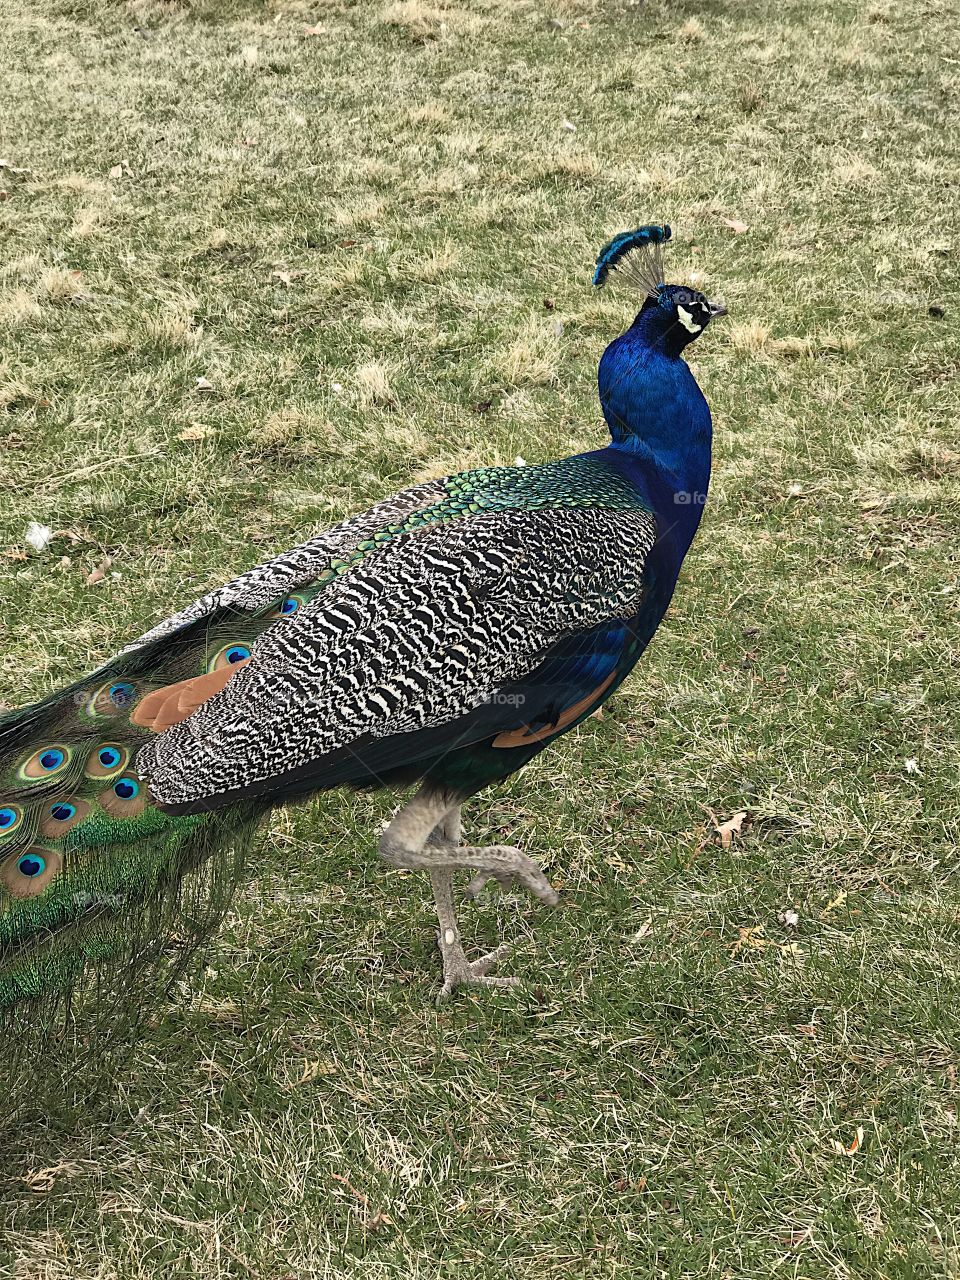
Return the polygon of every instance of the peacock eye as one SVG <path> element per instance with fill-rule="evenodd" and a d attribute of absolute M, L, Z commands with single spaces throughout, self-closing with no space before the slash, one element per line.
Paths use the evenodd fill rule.
<path fill-rule="evenodd" d="M 91 751 L 86 761 L 85 772 L 88 777 L 103 778 L 124 768 L 129 758 L 129 750 L 121 745 L 107 742 L 102 743 Z"/>
<path fill-rule="evenodd" d="M 135 684 L 128 680 L 111 680 L 98 688 L 89 698 L 86 704 L 87 714 L 93 717 L 115 717 L 131 709 L 139 698 Z"/>
<path fill-rule="evenodd" d="M 15 806 L 2 806 L 0 810 L 0 839 L 9 836 L 20 827 L 23 816 L 22 810 Z"/>
<path fill-rule="evenodd" d="M 34 782 L 51 776 L 63 770 L 69 762 L 71 756 L 70 747 L 55 745 L 47 745 L 37 750 L 20 764 L 18 771 L 20 778 L 28 782 Z"/>
<path fill-rule="evenodd" d="M 49 884 L 58 874 L 62 864 L 60 855 L 55 850 L 42 847 L 33 847 L 0 867 L 0 883 L 9 895 L 15 898 L 25 898 L 36 897 L 43 893 Z"/>
<path fill-rule="evenodd" d="M 31 879 L 43 873 L 46 868 L 46 863 L 44 858 L 40 855 L 31 853 L 23 856 L 18 862 L 17 867 L 21 874 Z"/>
<path fill-rule="evenodd" d="M 109 817 L 121 821 L 139 817 L 145 810 L 147 802 L 147 793 L 145 785 L 133 773 L 124 773 L 105 790 L 99 794 L 98 799 L 101 807 Z"/>
<path fill-rule="evenodd" d="M 126 682 L 116 682 L 109 687 L 108 694 L 109 698 L 113 705 L 119 708 L 123 708 L 129 705 L 133 701 L 135 690 L 133 684 Z"/>
<path fill-rule="evenodd" d="M 39 825 L 41 835 L 52 840 L 58 840 L 80 823 L 89 814 L 90 804 L 81 798 L 55 800 L 44 812 Z"/>
<path fill-rule="evenodd" d="M 304 602 L 303 597 L 296 595 L 290 595 L 277 603 L 265 616 L 269 619 L 274 619 L 288 617 L 297 612 L 302 606 Z"/>
<path fill-rule="evenodd" d="M 251 655 L 251 648 L 243 644 L 236 643 L 223 646 L 214 656 L 208 665 L 209 671 L 220 670 L 247 661 Z"/>

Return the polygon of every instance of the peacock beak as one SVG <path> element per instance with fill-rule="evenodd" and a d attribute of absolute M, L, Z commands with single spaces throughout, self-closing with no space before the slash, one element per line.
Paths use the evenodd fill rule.
<path fill-rule="evenodd" d="M 728 310 L 722 303 L 715 301 L 709 301 L 708 305 L 711 319 L 728 315 Z"/>

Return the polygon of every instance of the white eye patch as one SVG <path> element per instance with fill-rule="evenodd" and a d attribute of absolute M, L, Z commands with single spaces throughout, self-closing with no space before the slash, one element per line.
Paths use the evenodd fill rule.
<path fill-rule="evenodd" d="M 677 312 L 680 322 L 688 332 L 695 334 L 701 331 L 702 326 L 695 321 L 691 312 L 678 304 Z"/>

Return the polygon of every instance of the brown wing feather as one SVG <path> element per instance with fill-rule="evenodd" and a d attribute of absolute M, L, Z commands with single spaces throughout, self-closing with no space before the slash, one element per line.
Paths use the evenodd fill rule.
<path fill-rule="evenodd" d="M 594 690 L 574 704 L 564 710 L 555 722 L 534 730 L 529 724 L 513 730 L 502 732 L 493 739 L 492 746 L 496 748 L 508 748 L 527 745 L 552 736 L 574 722 L 598 700 L 611 684 L 617 674 L 615 670 Z"/>
<path fill-rule="evenodd" d="M 224 687 L 234 674 L 250 660 L 246 659 L 228 666 L 154 690 L 137 705 L 131 717 L 133 723 L 160 733 L 184 720 Z"/>

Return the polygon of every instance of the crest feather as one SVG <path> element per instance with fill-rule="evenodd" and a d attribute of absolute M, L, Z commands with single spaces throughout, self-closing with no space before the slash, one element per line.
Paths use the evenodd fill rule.
<path fill-rule="evenodd" d="M 636 285 L 648 296 L 655 296 L 659 288 L 664 282 L 661 247 L 672 235 L 670 225 L 649 224 L 618 234 L 603 246 L 598 256 L 592 283 L 598 287 L 604 285 L 611 270 L 616 270 L 624 275 Z"/>

